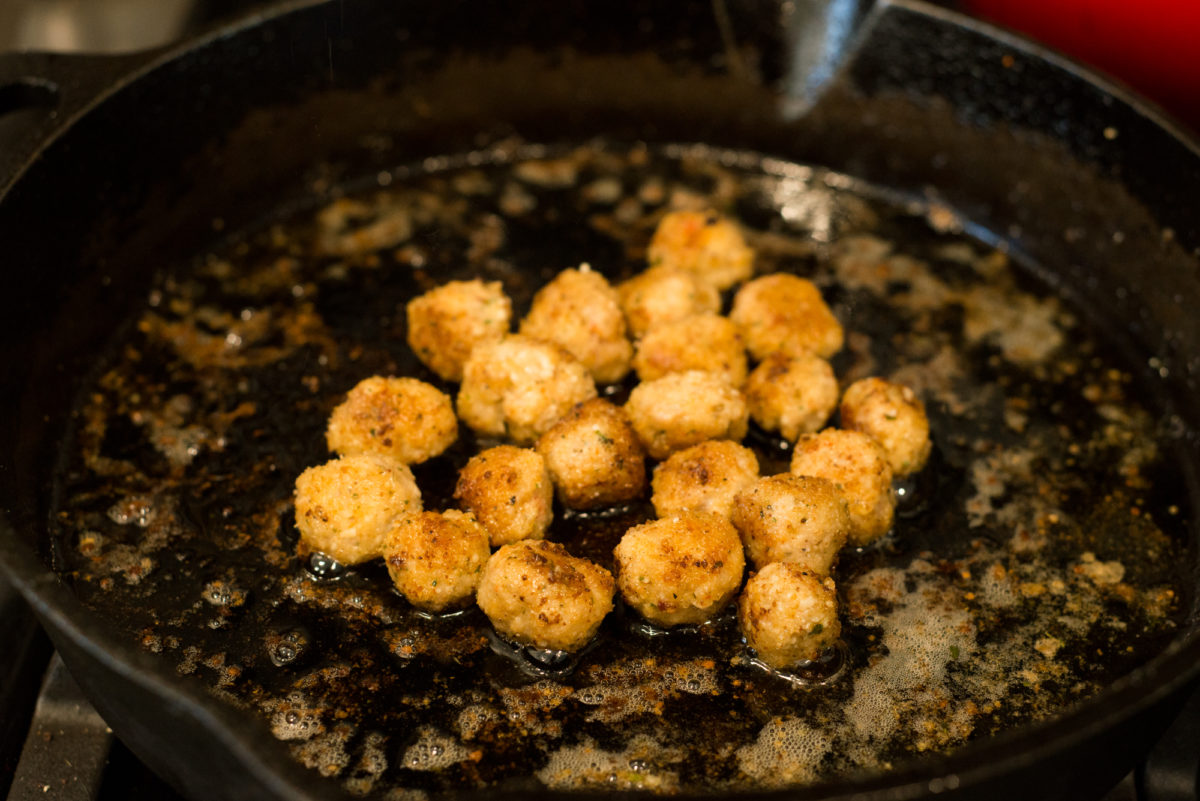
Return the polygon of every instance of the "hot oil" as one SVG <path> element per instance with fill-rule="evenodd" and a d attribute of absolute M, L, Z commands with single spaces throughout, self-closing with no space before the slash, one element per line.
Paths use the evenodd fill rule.
<path fill-rule="evenodd" d="M 674 790 L 777 786 L 872 772 L 1061 712 L 1157 653 L 1174 633 L 1180 612 L 1184 497 L 1154 410 L 1141 401 L 1143 374 L 1122 364 L 1082 318 L 996 251 L 963 235 L 949 212 L 885 196 L 838 175 L 746 154 L 694 148 L 592 147 L 556 151 L 514 146 L 387 173 L 322 210 L 294 213 L 160 278 L 140 318 L 82 399 L 63 474 L 56 547 L 79 596 L 174 670 L 259 719 L 304 764 L 359 793 L 382 797 L 395 788 L 623 787 Z M 849 335 L 833 365 L 842 384 L 872 373 L 908 383 L 927 401 L 936 449 L 929 467 L 903 485 L 896 529 L 877 545 L 844 554 L 835 571 L 845 628 L 838 663 L 799 678 L 775 675 L 754 663 L 729 612 L 702 626 L 660 633 L 617 604 L 591 648 L 572 658 L 528 654 L 499 640 L 477 608 L 444 618 L 418 614 L 391 588 L 382 564 L 347 569 L 298 556 L 290 499 L 295 476 L 326 459 L 324 419 L 349 387 L 371 374 L 412 375 L 454 392 L 421 366 L 405 344 L 404 302 L 455 277 L 501 280 L 521 315 L 538 287 L 560 270 L 586 261 L 616 281 L 643 268 L 645 245 L 663 208 L 716 207 L 743 222 L 763 273 L 786 269 L 816 280 Z M 645 500 L 596 514 L 557 513 L 550 537 L 609 568 L 620 535 L 653 512 Z M 447 453 L 413 469 L 428 509 L 450 507 L 457 470 L 483 445 L 466 430 Z M 748 437 L 766 474 L 786 471 L 790 450 L 757 428 Z M 620 403 L 631 383 L 601 390 Z"/>

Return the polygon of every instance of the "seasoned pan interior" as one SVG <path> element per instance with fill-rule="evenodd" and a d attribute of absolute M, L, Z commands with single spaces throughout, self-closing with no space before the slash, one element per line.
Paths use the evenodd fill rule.
<path fill-rule="evenodd" d="M 61 450 L 52 517 L 53 560 L 81 600 L 163 664 L 264 725 L 301 763 L 353 792 L 381 798 L 401 789 L 644 788 L 665 791 L 776 787 L 886 772 L 924 753 L 941 752 L 1063 712 L 1149 660 L 1179 633 L 1192 602 L 1185 540 L 1189 509 L 1171 420 L 1155 399 L 1156 366 L 1130 354 L 1128 343 L 1037 277 L 1055 266 L 1023 263 L 964 232 L 963 221 L 943 206 L 886 192 L 838 174 L 740 151 L 598 142 L 540 147 L 514 140 L 494 148 L 401 166 L 346 185 L 317 187 L 321 207 L 285 208 L 256 228 L 225 233 L 211 251 L 166 267 L 86 383 Z M 303 469 L 328 459 L 322 432 L 328 412 L 358 380 L 376 374 L 415 376 L 454 391 L 421 366 L 404 342 L 406 300 L 447 280 L 478 276 L 503 282 L 520 315 L 536 289 L 561 269 L 586 262 L 615 281 L 644 269 L 644 247 L 664 208 L 710 205 L 742 221 L 762 272 L 791 271 L 815 280 L 849 334 L 834 363 L 840 382 L 881 374 L 914 386 L 929 407 L 935 448 L 929 467 L 904 486 L 896 529 L 878 545 L 845 553 L 835 572 L 845 627 L 840 657 L 825 670 L 797 676 L 772 675 L 751 663 L 731 616 L 670 634 L 650 631 L 620 607 L 608 618 L 595 645 L 573 661 L 547 662 L 504 645 L 478 610 L 437 619 L 417 612 L 392 590 L 380 563 L 347 571 L 298 557 L 291 507 L 292 482 Z M 558 510 L 550 537 L 606 566 L 623 531 L 653 511 L 643 502 L 587 515 Z M 457 470 L 480 445 L 464 427 L 451 452 L 414 469 L 428 509 L 449 508 Z M 752 430 L 764 475 L 787 470 L 787 444 Z M 333 203 L 346 194 L 366 210 L 347 217 Z M 365 248 L 345 244 L 367 229 L 381 233 Z M 601 389 L 618 402 L 629 389 L 621 385 Z"/>

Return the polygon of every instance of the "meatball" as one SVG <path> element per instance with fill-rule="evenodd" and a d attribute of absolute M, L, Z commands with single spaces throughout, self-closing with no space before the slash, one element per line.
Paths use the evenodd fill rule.
<path fill-rule="evenodd" d="M 462 380 L 463 367 L 474 347 L 483 342 L 499 340 L 509 332 L 511 305 L 499 282 L 485 282 L 476 279 L 469 281 L 452 281 L 411 300 L 407 305 L 407 340 L 414 353 L 423 363 L 444 380 L 457 382 Z"/>
<path fill-rule="evenodd" d="M 730 320 L 715 313 L 705 313 L 662 324 L 651 330 L 637 343 L 633 366 L 642 381 L 654 380 L 670 373 L 692 370 L 703 370 L 723 374 L 734 387 L 741 386 L 746 379 L 747 369 L 746 354 L 737 327 Z"/>
<path fill-rule="evenodd" d="M 843 394 L 840 410 L 842 424 L 845 428 L 862 432 L 872 437 L 883 447 L 895 475 L 902 477 L 917 472 L 925 465 L 931 450 L 929 422 L 922 402 L 909 387 L 875 377 L 860 380 L 850 385 Z"/>
<path fill-rule="evenodd" d="M 435 387 L 413 378 L 388 378 L 376 376 L 363 380 L 350 390 L 345 400 L 332 411 L 325 436 L 330 450 L 346 455 L 360 453 L 377 453 L 391 457 L 405 464 L 421 463 L 441 453 L 457 440 L 458 426 L 451 399 Z"/>
<path fill-rule="evenodd" d="M 540 437 L 535 448 L 544 459 L 551 478 L 564 505 L 574 509 L 589 509 L 626 502 L 640 496 L 646 485 L 645 452 L 622 409 L 606 400 L 597 398 L 577 406 Z"/>
<path fill-rule="evenodd" d="M 661 626 L 702 623 L 715 617 L 736 594 L 741 584 L 745 564 L 742 544 L 735 529 L 727 520 L 703 513 L 681 513 L 632 527 L 624 535 L 614 550 L 618 587 L 625 601 L 651 623 Z"/>
<path fill-rule="evenodd" d="M 846 543 L 850 528 L 850 518 L 846 503 L 832 482 L 824 478 L 784 474 L 763 478 L 737 495 L 733 503 L 732 522 L 739 532 L 751 562 L 760 569 L 772 562 L 788 562 L 800 564 L 823 575 L 830 574 L 838 552 Z"/>
<path fill-rule="evenodd" d="M 801 565 L 775 561 L 750 577 L 738 602 L 739 626 L 749 645 L 763 662 L 774 669 L 785 669 L 816 660 L 839 639 L 841 631 L 834 580 Z"/>
<path fill-rule="evenodd" d="M 454 497 L 473 514 L 488 533 L 492 546 L 498 546 L 524 539 L 542 539 L 553 518 L 553 486 L 543 457 L 534 450 L 505 445 L 484 450 L 471 458 L 459 473 Z"/>
<path fill-rule="evenodd" d="M 477 602 L 499 633 L 522 644 L 556 651 L 577 651 L 587 645 L 612 607 L 614 581 L 609 572 L 585 559 L 572 556 L 558 543 L 527 540 L 506 545 L 493 554 L 483 571 L 477 591 Z"/>
<path fill-rule="evenodd" d="M 758 480 L 759 464 L 753 451 L 737 443 L 727 440 L 711 440 L 674 453 L 655 469 L 652 482 L 652 501 L 657 515 L 662 518 L 680 512 L 707 512 L 726 519 L 731 517 L 735 495 Z"/>
<path fill-rule="evenodd" d="M 520 333 L 533 338 L 558 344 L 568 351 L 590 371 L 595 381 L 604 384 L 619 382 L 628 372 L 632 355 L 632 345 L 626 337 L 626 322 L 616 292 L 601 274 L 592 270 L 585 264 L 579 269 L 566 269 L 539 290 L 533 299 L 531 309 L 520 325 Z"/>
<path fill-rule="evenodd" d="M 729 316 L 741 330 L 746 347 L 755 359 L 764 360 L 770 353 L 778 351 L 790 354 L 809 351 L 827 359 L 840 350 L 844 341 L 844 330 L 812 282 L 791 274 L 777 273 L 754 279 L 740 288 L 735 296 Z"/>
<path fill-rule="evenodd" d="M 748 429 L 748 413 L 744 396 L 721 375 L 704 371 L 688 371 L 669 374 L 658 379 L 641 383 L 632 390 L 625 408 L 635 432 L 652 458 L 662 460 L 674 452 L 710 439 L 742 440 Z"/>
<path fill-rule="evenodd" d="M 519 335 L 511 335 L 500 341 L 481 344 L 474 349 L 465 366 L 457 401 L 459 415 L 468 426 L 481 434 L 497 437 L 506 436 L 521 446 L 531 444 L 574 406 L 596 396 L 595 384 L 586 368 L 560 346 Z"/>
<path fill-rule="evenodd" d="M 850 518 L 849 541 L 857 545 L 869 544 L 885 534 L 892 525 L 895 507 L 895 496 L 892 489 L 893 474 L 885 452 L 873 438 L 860 432 L 825 428 L 821 433 L 802 435 L 796 443 L 790 468 L 792 474 L 825 478 L 833 482 L 846 501 Z"/>
<path fill-rule="evenodd" d="M 792 356 L 777 352 L 768 355 L 749 375 L 744 390 L 751 418 L 765 430 L 779 433 L 786 440 L 793 441 L 802 434 L 817 431 L 826 423 L 837 404 L 839 387 L 830 363 L 812 353 L 802 353 Z"/>
<path fill-rule="evenodd" d="M 638 339 L 657 326 L 700 313 L 716 313 L 720 307 L 720 295 L 716 287 L 688 271 L 668 266 L 652 267 L 618 285 L 616 289 L 631 335 Z"/>
<path fill-rule="evenodd" d="M 388 531 L 399 516 L 421 511 L 421 495 L 410 470 L 406 465 L 384 456 L 369 453 L 343 456 L 321 465 L 308 468 L 296 479 L 294 497 L 296 526 L 299 531 L 301 550 L 322 552 L 342 564 L 355 565 L 380 556 L 383 552 Z"/>
<path fill-rule="evenodd" d="M 488 535 L 471 514 L 453 510 L 439 513 L 430 511 L 400 517 L 388 532 L 383 555 L 388 571 L 397 590 L 414 606 L 427 611 L 438 612 L 463 606 L 471 601 L 483 569 L 491 554 Z"/>
<path fill-rule="evenodd" d="M 688 271 L 700 277 L 720 291 L 747 279 L 751 274 L 755 253 L 746 243 L 737 224 L 711 211 L 682 210 L 669 213 L 662 218 L 653 235 L 647 251 L 647 259 L 650 267 L 667 266 Z"/>

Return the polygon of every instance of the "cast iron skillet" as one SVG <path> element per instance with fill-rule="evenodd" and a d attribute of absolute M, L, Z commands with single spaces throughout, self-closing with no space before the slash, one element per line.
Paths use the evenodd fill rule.
<path fill-rule="evenodd" d="M 110 61 L 8 55 L 0 61 L 0 109 L 45 108 L 21 146 L 0 156 L 0 234 L 5 260 L 0 496 L 4 511 L 0 555 L 83 687 L 121 738 L 167 779 L 195 798 L 334 798 L 340 792 L 297 767 L 263 727 L 183 685 L 75 602 L 48 565 L 45 538 L 53 458 L 75 390 L 105 340 L 144 295 L 148 275 L 163 264 L 184 263 L 212 241 L 211 221 L 218 216 L 232 229 L 251 224 L 286 200 L 307 198 L 317 162 L 335 183 L 435 153 L 463 152 L 515 133 L 531 141 L 575 141 L 601 134 L 620 140 L 708 142 L 822 165 L 907 194 L 931 194 L 1032 262 L 1053 268 L 1042 278 L 1104 325 L 1124 327 L 1131 364 L 1153 360 L 1155 404 L 1172 419 L 1177 461 L 1195 508 L 1200 326 L 1196 252 L 1200 245 L 1200 152 L 1151 109 L 1042 51 L 942 11 L 904 2 L 882 4 L 868 18 L 854 56 L 806 116 L 789 120 L 779 89 L 788 77 L 786 10 L 773 3 L 750 2 L 711 9 L 632 1 L 602 4 L 378 3 L 300 3 L 170 51 Z M 1195 592 L 1184 599 L 1188 625 L 1165 652 L 1064 717 L 913 764 L 864 784 L 835 783 L 789 793 L 789 797 L 908 798 L 937 793 L 974 798 L 1079 798 L 1097 794 L 1122 776 L 1166 724 L 1200 657 Z M 1191 522 L 1187 572 L 1199 586 L 1197 526 Z"/>

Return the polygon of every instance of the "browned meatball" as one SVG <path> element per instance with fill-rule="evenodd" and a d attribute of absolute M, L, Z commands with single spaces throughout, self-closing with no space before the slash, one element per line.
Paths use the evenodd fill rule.
<path fill-rule="evenodd" d="M 531 444 L 577 404 L 596 397 L 595 383 L 586 368 L 560 346 L 519 335 L 511 335 L 500 341 L 481 344 L 474 349 L 464 368 L 463 379 L 457 399 L 457 408 L 463 422 L 479 433 L 495 437 L 507 437 L 521 445 Z"/>
<path fill-rule="evenodd" d="M 823 299 L 818 289 L 812 282 L 791 274 L 776 273 L 753 279 L 740 288 L 735 296 L 730 316 L 741 332 L 747 349 L 756 359 L 762 360 L 775 351 L 787 353 L 812 352 L 827 359 L 841 349 L 845 338 L 842 327 Z"/>
<path fill-rule="evenodd" d="M 452 510 L 441 512 L 424 512 L 400 517 L 388 533 L 383 556 L 395 587 L 411 604 L 423 610 L 438 612 L 463 606 L 471 601 L 485 565 L 491 554 L 488 535 L 471 514 Z"/>
<path fill-rule="evenodd" d="M 536 448 L 545 460 L 550 476 L 564 505 L 574 509 L 589 509 L 626 502 L 640 496 L 646 487 L 645 453 L 623 410 L 606 400 L 597 398 L 579 405 L 539 438 Z"/>
<path fill-rule="evenodd" d="M 470 459 L 459 474 L 454 496 L 467 510 L 471 511 L 489 535 L 493 547 L 525 539 L 544 537 L 553 516 L 553 486 L 543 458 L 534 450 L 505 445 L 486 449 Z"/>
<path fill-rule="evenodd" d="M 707 512 L 726 519 L 731 517 L 735 495 L 758 480 L 758 460 L 752 450 L 730 440 L 711 440 L 674 453 L 654 470 L 652 502 L 659 517 L 667 517 L 676 512 Z"/>
<path fill-rule="evenodd" d="M 633 347 L 626 336 L 626 323 L 618 301 L 617 293 L 600 273 L 593 271 L 585 264 L 579 269 L 566 269 L 539 290 L 533 300 L 530 311 L 521 324 L 520 331 L 523 335 L 558 344 L 568 351 L 590 371 L 595 381 L 604 384 L 620 381 L 629 370 Z"/>
<path fill-rule="evenodd" d="M 671 453 L 710 439 L 724 439 L 741 440 L 747 432 L 749 415 L 743 395 L 721 375 L 704 371 L 689 371 L 681 373 L 672 373 L 655 380 L 641 383 L 632 390 L 625 408 L 634 429 L 650 457 L 661 460 L 667 458 Z"/>
<path fill-rule="evenodd" d="M 420 360 L 444 380 L 461 382 L 463 366 L 475 346 L 482 342 L 499 340 L 510 331 L 511 305 L 499 282 L 485 282 L 476 279 L 468 281 L 453 281 L 422 294 L 407 304 L 407 337 L 409 345 Z"/>
<path fill-rule="evenodd" d="M 300 533 L 300 548 L 323 553 L 345 565 L 354 565 L 380 556 L 384 550 L 387 534 L 397 517 L 421 511 L 421 496 L 410 469 L 393 459 L 376 454 L 355 454 L 341 457 L 319 466 L 307 468 L 296 480 L 294 497 L 296 526 Z"/>
<path fill-rule="evenodd" d="M 801 565 L 776 562 L 764 567 L 747 581 L 738 605 L 739 626 L 749 645 L 763 662 L 774 669 L 786 669 L 820 658 L 841 636 L 835 581 Z"/>
<path fill-rule="evenodd" d="M 846 543 L 850 528 L 850 517 L 845 501 L 831 481 L 811 476 L 779 475 L 763 478 L 739 494 L 734 501 L 732 521 L 740 534 L 751 562 L 760 569 L 772 562 L 789 562 L 801 564 L 824 575 L 829 575 L 839 551 Z"/>
<path fill-rule="evenodd" d="M 453 406 L 449 397 L 433 386 L 413 378 L 389 378 L 375 376 L 363 380 L 350 390 L 345 400 L 333 410 L 328 423 L 326 438 L 329 449 L 344 455 L 371 452 L 391 457 L 405 464 L 416 464 L 440 454 L 457 439 L 458 428 Z"/>
<path fill-rule="evenodd" d="M 544 649 L 563 651 L 577 651 L 587 645 L 612 607 L 614 584 L 611 573 L 587 560 L 572 556 L 558 543 L 527 540 L 506 545 L 493 554 L 484 570 L 477 592 L 477 603 L 501 634 L 520 643 Z"/>
<path fill-rule="evenodd" d="M 737 327 L 730 320 L 715 313 L 705 313 L 662 324 L 651 330 L 637 343 L 633 366 L 642 381 L 653 380 L 667 374 L 692 370 L 703 370 L 724 375 L 733 386 L 741 386 L 747 375 L 747 358 Z"/>
<path fill-rule="evenodd" d="M 837 404 L 838 396 L 837 381 L 830 363 L 814 354 L 802 353 L 792 356 L 781 353 L 771 353 L 750 374 L 744 389 L 751 417 L 765 430 L 777 432 L 786 440 L 793 441 L 800 435 L 817 431 L 826 423 Z"/>
<path fill-rule="evenodd" d="M 712 515 L 696 513 L 682 513 L 629 528 L 614 550 L 618 587 L 625 601 L 648 621 L 661 626 L 702 623 L 713 618 L 732 600 L 741 584 L 745 564 L 741 542 L 736 531 L 728 521 Z"/>
<path fill-rule="evenodd" d="M 720 307 L 720 294 L 716 287 L 691 272 L 670 266 L 652 267 L 616 286 L 622 309 L 626 318 L 630 334 L 636 338 L 640 338 L 657 326 L 701 313 L 716 313 Z"/>
<path fill-rule="evenodd" d="M 883 447 L 895 475 L 902 477 L 918 471 L 925 465 L 931 450 L 930 427 L 923 403 L 909 387 L 876 377 L 861 379 L 850 385 L 843 394 L 840 411 L 842 424 L 845 428 L 862 432 L 871 436 Z"/>
<path fill-rule="evenodd" d="M 857 545 L 865 545 L 886 534 L 894 519 L 895 497 L 892 487 L 893 474 L 884 451 L 874 439 L 860 432 L 825 428 L 821 433 L 802 435 L 796 443 L 790 468 L 790 473 L 826 478 L 835 485 L 846 501 L 851 523 L 849 541 Z"/>
<path fill-rule="evenodd" d="M 752 271 L 754 252 L 746 243 L 737 225 L 733 222 L 711 211 L 704 212 L 684 210 L 667 213 L 659 223 L 647 249 L 647 259 L 650 267 L 667 266 L 692 272 L 719 289 L 726 289 L 749 277 Z"/>

